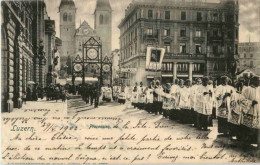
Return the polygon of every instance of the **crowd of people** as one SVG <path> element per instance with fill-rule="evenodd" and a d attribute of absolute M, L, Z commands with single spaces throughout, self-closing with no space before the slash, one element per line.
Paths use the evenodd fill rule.
<path fill-rule="evenodd" d="M 129 86 L 119 89 L 116 99 L 119 103 L 124 103 L 128 100 L 136 109 L 145 110 L 149 113 L 152 113 L 156 115 L 163 115 L 163 117 L 178 121 L 184 124 L 190 124 L 200 130 L 208 130 L 208 128 L 213 126 L 212 119 L 217 118 L 218 122 L 218 132 L 223 134 L 225 136 L 235 136 L 240 140 L 254 143 L 258 142 L 257 136 L 260 131 L 260 107 L 258 103 L 260 99 L 259 77 L 252 77 L 249 82 L 245 82 L 243 79 L 233 82 L 226 76 L 222 76 L 219 81 L 212 81 L 209 77 L 198 78 L 194 81 L 186 80 L 187 81 L 176 79 L 174 83 L 168 83 L 162 87 L 159 80 L 153 81 L 146 88 L 141 81 L 139 85 L 137 82 L 133 88 L 129 87 Z"/>
<path fill-rule="evenodd" d="M 41 86 L 37 84 L 32 84 L 27 86 L 26 91 L 23 91 L 23 97 L 22 95 L 23 101 L 26 105 L 26 101 L 37 101 L 40 99 L 44 99 L 44 97 L 46 97 L 46 101 L 51 101 L 56 100 L 57 103 L 59 99 L 63 101 L 61 102 L 65 102 L 68 97 L 68 89 L 66 89 L 66 87 L 59 84 L 54 85 L 52 84 L 49 85 L 44 88 Z"/>
<path fill-rule="evenodd" d="M 82 96 L 82 98 L 86 103 L 87 104 L 93 105 L 94 103 L 94 107 L 97 108 L 99 104 L 99 100 L 100 94 L 98 83 L 93 83 L 95 84 L 81 84 L 77 87 L 78 91 L 77 89 L 78 94 Z"/>

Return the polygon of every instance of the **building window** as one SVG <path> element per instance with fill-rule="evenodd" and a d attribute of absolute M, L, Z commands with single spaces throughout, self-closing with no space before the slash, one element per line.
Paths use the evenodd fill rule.
<path fill-rule="evenodd" d="M 187 72 L 188 70 L 188 64 L 186 63 L 178 63 L 177 66 L 177 71 L 180 72 Z"/>
<path fill-rule="evenodd" d="M 255 66 L 253 65 L 253 61 L 250 61 L 250 67 L 251 67 Z"/>
<path fill-rule="evenodd" d="M 63 21 L 67 21 L 67 13 L 64 13 L 63 16 Z"/>
<path fill-rule="evenodd" d="M 196 54 L 201 54 L 201 45 L 200 44 L 196 44 Z"/>
<path fill-rule="evenodd" d="M 162 63 L 162 71 L 165 72 L 172 72 L 173 66 L 173 64 L 168 62 L 164 62 L 166 63 Z"/>
<path fill-rule="evenodd" d="M 99 16 L 99 24 L 103 24 L 104 22 L 104 18 L 102 14 Z"/>
<path fill-rule="evenodd" d="M 80 41 L 79 44 L 79 51 L 83 50 L 81 49 L 82 45 Z"/>
<path fill-rule="evenodd" d="M 148 18 L 151 19 L 153 18 L 153 10 L 148 10 Z"/>
<path fill-rule="evenodd" d="M 247 58 L 246 55 L 247 54 L 244 54 L 244 58 Z"/>
<path fill-rule="evenodd" d="M 170 29 L 166 28 L 165 30 L 164 28 L 164 34 L 163 32 L 164 36 L 170 36 Z"/>
<path fill-rule="evenodd" d="M 185 37 L 186 35 L 186 30 L 184 29 L 182 29 L 180 33 L 181 38 L 182 37 Z"/>
<path fill-rule="evenodd" d="M 228 33 L 227 34 L 229 39 L 232 39 L 233 38 L 232 31 L 228 31 Z"/>
<path fill-rule="evenodd" d="M 193 66 L 193 72 L 203 72 L 204 64 L 192 64 Z"/>
<path fill-rule="evenodd" d="M 152 36 L 153 34 L 153 29 L 152 28 L 148 28 L 147 30 L 147 34 L 148 36 Z"/>
<path fill-rule="evenodd" d="M 165 11 L 165 18 L 166 20 L 170 20 L 170 11 Z"/>
<path fill-rule="evenodd" d="M 202 21 L 202 13 L 201 12 L 197 12 L 197 21 Z"/>
<path fill-rule="evenodd" d="M 253 54 L 251 54 L 250 57 L 253 58 Z"/>
<path fill-rule="evenodd" d="M 181 20 L 186 20 L 186 12 L 181 12 Z"/>
<path fill-rule="evenodd" d="M 169 53 L 170 51 L 170 42 L 164 42 L 164 46 L 165 46 L 166 53 Z"/>
<path fill-rule="evenodd" d="M 180 43 L 180 53 L 185 54 L 186 52 L 186 43 Z"/>
<path fill-rule="evenodd" d="M 236 39 L 238 39 L 238 29 L 236 29 Z"/>
<path fill-rule="evenodd" d="M 213 21 L 217 21 L 218 19 L 218 15 L 219 14 L 215 13 L 213 15 Z"/>
<path fill-rule="evenodd" d="M 238 54 L 238 46 L 239 45 L 235 44 L 235 54 Z"/>
<path fill-rule="evenodd" d="M 196 37 L 201 37 L 201 31 L 200 30 L 196 30 Z"/>
<path fill-rule="evenodd" d="M 218 54 L 218 47 L 219 46 L 215 45 L 213 47 L 213 54 L 216 55 Z"/>
<path fill-rule="evenodd" d="M 68 16 L 68 21 L 71 22 L 72 22 L 72 14 L 70 12 Z"/>
<path fill-rule="evenodd" d="M 218 37 L 218 30 L 213 30 L 213 37 Z"/>

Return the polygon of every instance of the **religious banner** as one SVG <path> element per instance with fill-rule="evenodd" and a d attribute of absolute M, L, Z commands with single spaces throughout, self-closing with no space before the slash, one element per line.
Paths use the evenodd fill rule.
<path fill-rule="evenodd" d="M 162 65 L 162 61 L 164 57 L 165 52 L 165 48 L 159 48 L 151 47 L 147 47 L 146 60 L 146 69 L 148 70 L 157 71 L 161 70 Z"/>

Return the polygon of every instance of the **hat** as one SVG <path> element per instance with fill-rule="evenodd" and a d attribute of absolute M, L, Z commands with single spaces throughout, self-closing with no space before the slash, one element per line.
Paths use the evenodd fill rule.
<path fill-rule="evenodd" d="M 206 76 L 202 78 L 202 80 L 203 82 L 208 81 L 209 81 L 209 78 Z"/>
<path fill-rule="evenodd" d="M 197 78 L 196 80 L 197 82 L 201 82 L 202 81 L 201 78 Z"/>
<path fill-rule="evenodd" d="M 156 80 L 156 85 L 160 85 L 160 81 L 158 80 Z"/>

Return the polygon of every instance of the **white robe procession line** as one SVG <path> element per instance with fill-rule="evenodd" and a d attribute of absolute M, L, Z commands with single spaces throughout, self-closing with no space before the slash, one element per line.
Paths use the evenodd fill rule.
<path fill-rule="evenodd" d="M 162 96 L 164 92 L 163 93 L 163 88 L 160 86 L 156 88 L 155 89 L 154 91 L 158 96 L 154 98 L 154 101 L 162 102 L 163 101 L 163 97 Z"/>
<path fill-rule="evenodd" d="M 202 85 L 198 87 L 196 91 L 197 91 L 196 94 L 196 109 L 198 113 L 206 115 L 210 115 L 212 114 L 213 104 L 214 91 L 213 90 L 211 87 L 212 86 L 202 86 Z M 208 94 L 204 95 L 205 92 L 210 93 L 211 91 L 212 95 Z"/>
<path fill-rule="evenodd" d="M 180 94 L 180 98 L 179 107 L 182 109 L 191 109 L 190 98 L 190 96 L 191 88 L 183 87 L 182 89 L 180 86 L 179 90 Z"/>
<path fill-rule="evenodd" d="M 132 103 L 138 103 L 138 92 L 136 91 L 132 91 L 132 95 L 131 100 Z"/>
<path fill-rule="evenodd" d="M 228 97 L 230 96 L 224 98 L 224 96 L 226 93 L 235 94 L 236 91 L 234 87 L 228 85 L 222 86 L 224 85 L 221 85 L 216 88 L 215 95 L 217 101 L 216 105 L 217 109 L 217 115 L 218 117 L 227 118 L 231 118 L 231 113 L 230 104 L 231 100 L 230 102 L 231 97 Z"/>
<path fill-rule="evenodd" d="M 259 130 L 260 126 L 260 104 L 259 106 L 260 100 L 260 89 L 259 87 L 255 88 L 251 87 L 247 87 L 244 91 L 243 89 L 242 96 L 240 102 L 243 113 L 244 114 L 253 116 L 252 121 L 247 121 L 245 120 L 245 116 L 243 115 L 242 122 L 242 124 L 247 126 L 249 127 L 258 128 Z M 252 104 L 254 100 L 258 102 L 258 104 L 256 104 L 253 106 Z M 251 123 L 253 124 L 248 124 Z"/>
<path fill-rule="evenodd" d="M 146 103 L 153 103 L 153 89 L 152 88 L 148 88 L 148 90 L 146 92 Z"/>
<path fill-rule="evenodd" d="M 145 88 L 144 86 L 141 87 L 140 85 L 137 89 L 138 95 L 138 103 L 145 103 L 146 99 L 146 96 L 144 92 Z"/>

